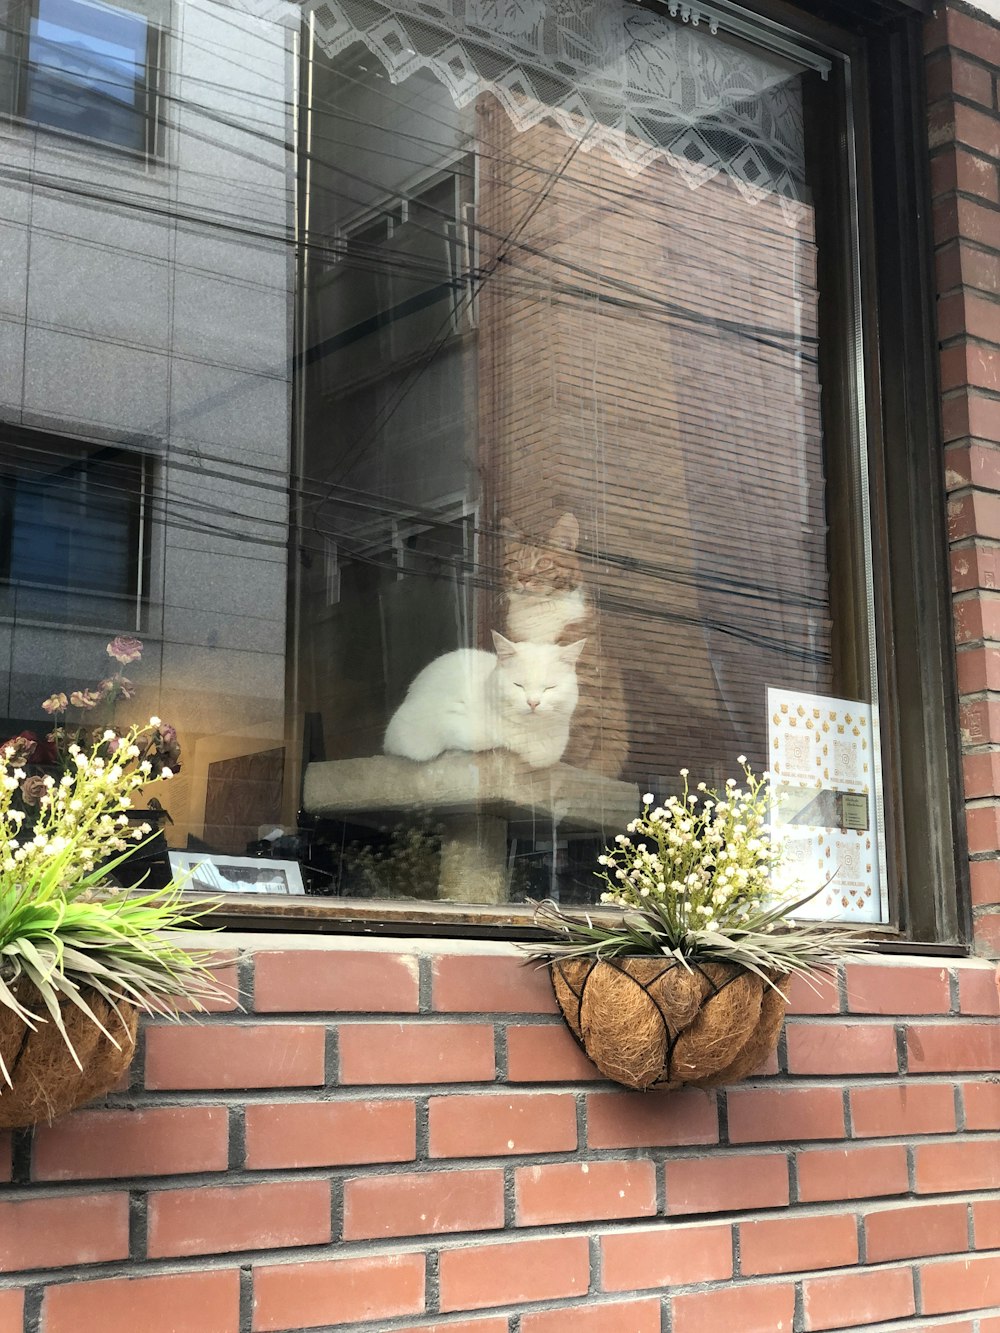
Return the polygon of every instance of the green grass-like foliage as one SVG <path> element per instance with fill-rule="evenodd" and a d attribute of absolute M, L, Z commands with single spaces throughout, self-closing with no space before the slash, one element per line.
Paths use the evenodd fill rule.
<path fill-rule="evenodd" d="M 769 816 L 772 800 L 767 773 L 757 778 L 741 756 L 744 785 L 731 778 L 720 793 L 701 783 L 692 792 L 686 770 L 681 770 L 683 793 L 657 805 L 652 794 L 645 796 L 642 814 L 600 855 L 598 875 L 605 887 L 600 902 L 620 910 L 617 916 L 566 911 L 550 900 L 537 905 L 535 922 L 553 934 L 554 939 L 525 946 L 531 956 L 548 959 L 582 957 L 611 958 L 632 955 L 670 956 L 686 967 L 707 962 L 736 964 L 770 982 L 777 975 L 809 975 L 830 971 L 843 956 L 866 951 L 870 946 L 855 928 L 792 920 L 800 909 L 827 886 L 777 897 L 771 878 L 781 859 L 781 847 L 770 835 Z"/>
<path fill-rule="evenodd" d="M 180 935 L 198 925 L 213 903 L 183 900 L 183 881 L 176 881 L 163 892 L 138 894 L 115 887 L 111 875 L 153 833 L 149 826 L 129 827 L 130 794 L 150 782 L 149 769 L 138 761 L 137 727 L 123 739 L 120 760 L 111 763 L 92 752 L 72 751 L 73 769 L 58 779 L 48 778 L 34 821 L 17 805 L 26 774 L 11 765 L 9 754 L 0 754 L 0 1005 L 34 1030 L 41 1021 L 54 1022 L 79 1066 L 63 1020 L 61 1004 L 74 1004 L 117 1045 L 117 1037 L 99 1020 L 86 996 L 96 991 L 120 1014 L 122 1004 L 167 1017 L 176 1017 L 175 1001 L 185 1000 L 198 1011 L 208 999 L 227 994 L 210 975 L 211 952 L 189 948 Z M 26 982 L 41 996 L 47 1019 L 25 1006 L 25 997 L 38 1004 Z M 0 1076 L 10 1085 L 9 1073 L 0 1057 Z"/>

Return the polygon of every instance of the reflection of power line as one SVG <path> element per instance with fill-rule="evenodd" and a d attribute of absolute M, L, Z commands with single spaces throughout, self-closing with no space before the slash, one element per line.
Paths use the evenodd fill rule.
<path fill-rule="evenodd" d="M 784 577 L 774 584 L 702 565 L 697 571 L 597 547 L 578 550 L 584 559 L 628 575 L 789 608 L 795 607 L 825 611 L 826 600 L 790 591 Z M 173 487 L 168 497 L 155 494 L 148 501 L 150 517 L 189 531 L 212 530 L 228 539 L 251 546 L 260 545 L 282 550 L 287 546 L 289 523 L 287 513 L 270 519 L 263 514 L 235 508 L 232 498 L 223 505 L 182 493 Z M 290 480 L 284 471 L 189 449 L 172 450 L 168 462 L 171 476 L 187 474 L 202 484 L 218 481 L 223 486 L 262 491 L 282 498 L 327 497 L 330 489 L 315 478 L 316 488 Z M 431 529 L 450 525 L 438 512 L 348 486 L 338 486 L 331 500 L 343 510 L 361 512 L 364 526 L 385 534 L 395 524 L 414 525 Z M 365 560 L 364 545 L 372 538 L 360 539 L 356 528 L 317 528 L 317 535 L 336 541 L 346 556 Z M 96 474 L 88 483 L 93 494 L 125 504 L 134 500 L 133 487 L 116 484 Z M 502 582 L 502 570 L 482 563 L 462 562 L 465 576 L 485 578 L 481 586 L 495 590 Z M 51 450 L 23 439 L 17 443 L 18 453 L 45 463 L 52 457 Z M 503 530 L 479 521 L 472 529 L 479 537 L 504 540 Z M 207 522 L 222 517 L 238 525 L 253 524 L 253 533 Z M 325 547 L 304 542 L 309 533 L 301 532 L 300 543 L 310 552 L 321 553 Z M 201 527 L 185 521 L 184 515 L 201 515 Z M 268 527 L 276 532 L 272 538 L 264 534 Z"/>
<path fill-rule="evenodd" d="M 698 614 L 651 603 L 647 596 L 640 603 L 621 593 L 611 593 L 602 588 L 600 594 L 601 611 L 613 614 L 618 621 L 683 624 L 713 631 L 751 645 L 764 648 L 791 659 L 824 663 L 829 659 L 827 653 L 808 649 L 774 633 L 774 619 L 744 615 L 737 621 L 707 610 Z M 158 516 L 173 532 L 189 531 L 203 537 L 209 531 L 217 537 L 258 548 L 286 550 L 285 525 L 280 519 L 269 521 L 282 530 L 282 537 L 268 538 L 258 529 L 268 521 L 257 515 L 241 515 L 255 530 L 230 531 L 206 521 L 203 503 L 179 501 L 176 495 Z M 686 571 L 670 571 L 632 557 L 616 557 L 608 553 L 599 553 L 603 562 L 618 566 L 624 571 L 686 584 L 700 594 L 725 600 L 737 597 L 746 602 L 771 602 L 779 615 L 797 600 L 786 595 L 772 598 L 754 589 L 740 588 L 733 578 L 713 579 L 695 576 Z M 466 588 L 494 592 L 503 587 L 503 570 L 461 560 L 448 561 L 453 573 L 461 577 Z M 397 576 L 399 571 L 395 558 L 373 555 L 357 548 L 351 533 L 322 529 L 319 536 L 337 540 L 344 557 Z M 268 558 L 241 551 L 240 561 L 274 563 L 275 557 Z M 185 519 L 185 507 L 197 513 L 196 521 Z M 98 494 L 120 489 L 95 485 Z M 305 546 L 309 550 L 325 555 L 323 546 Z M 816 602 L 813 609 L 822 613 L 825 604 Z M 201 554 L 210 556 L 214 552 L 202 550 Z"/>
<path fill-rule="evenodd" d="M 333 484 L 348 474 L 371 440 L 375 439 L 400 408 L 407 395 L 451 339 L 452 312 L 448 311 L 430 345 L 426 359 L 418 367 L 409 383 L 404 379 L 397 392 L 395 402 L 390 401 L 380 420 L 373 422 L 367 433 L 354 445 L 352 453 L 342 463 Z M 480 273 L 464 295 L 463 305 L 471 306 L 484 284 L 505 260 L 510 249 L 548 197 L 563 172 L 583 146 L 584 138 L 572 143 L 562 160 L 554 166 L 546 185 L 519 220 L 513 223 L 507 235 L 502 239 L 490 264 Z M 314 529 L 323 502 L 320 502 L 312 518 Z"/>

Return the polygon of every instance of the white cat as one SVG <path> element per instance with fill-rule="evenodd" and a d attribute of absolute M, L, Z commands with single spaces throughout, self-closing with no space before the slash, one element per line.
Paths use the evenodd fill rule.
<path fill-rule="evenodd" d="M 389 723 L 384 737 L 384 751 L 419 761 L 429 760 L 448 750 L 475 752 L 505 747 L 533 768 L 544 768 L 559 762 L 567 745 L 571 718 L 579 697 L 575 667 L 586 640 L 564 646 L 526 642 L 514 643 L 493 631 L 496 654 L 474 649 L 458 650 L 436 658 L 417 675 Z"/>

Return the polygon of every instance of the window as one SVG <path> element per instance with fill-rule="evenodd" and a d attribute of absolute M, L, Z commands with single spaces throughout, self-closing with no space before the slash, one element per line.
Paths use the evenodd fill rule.
<path fill-rule="evenodd" d="M 142 454 L 111 447 L 77 445 L 70 442 L 19 433 L 0 437 L 0 584 L 0 606 L 5 601 L 24 614 L 65 618 L 85 623 L 95 619 L 136 626 L 143 595 L 146 496 L 148 488 L 148 462 Z"/>
<path fill-rule="evenodd" d="M 110 88 L 39 55 L 44 40 L 76 31 L 129 111 L 108 121 L 122 146 L 159 61 L 142 38 L 169 40 L 178 96 L 163 100 L 172 168 L 109 190 L 105 161 L 39 177 L 8 278 L 22 284 L 0 333 L 24 360 L 21 377 L 0 375 L 0 411 L 35 428 L 8 447 L 0 622 L 11 719 L 37 727 L 45 697 L 98 678 L 111 634 L 141 632 L 144 646 L 113 721 L 157 714 L 178 734 L 181 775 L 161 792 L 171 853 L 213 859 L 220 880 L 251 856 L 286 864 L 259 882 L 301 885 L 305 894 L 233 896 L 233 914 L 296 915 L 383 928 L 528 928 L 531 898 L 592 905 L 596 856 L 651 792 L 676 792 L 680 768 L 719 786 L 744 754 L 790 789 L 786 839 L 804 880 L 838 872 L 819 909 L 888 934 L 944 942 L 960 937 L 949 643 L 919 157 L 919 21 L 887 0 L 860 34 L 843 6 L 844 26 L 773 0 L 688 8 L 623 0 L 321 2 L 298 10 L 216 0 L 178 0 L 168 24 L 100 0 L 43 0 L 20 28 L 23 112 L 48 116 L 60 79 L 85 121 Z M 16 117 L 3 131 L 14 142 L 35 132 Z"/>
<path fill-rule="evenodd" d="M 12 112 L 34 123 L 143 154 L 155 152 L 156 92 L 161 30 L 145 14 L 98 0 L 34 0 L 26 12 L 12 0 L 4 42 L 10 55 L 4 71 Z"/>
<path fill-rule="evenodd" d="M 790 769 L 790 859 L 805 878 L 841 871 L 821 910 L 872 922 L 888 917 L 869 497 L 862 424 L 833 388 L 852 375 L 845 341 L 827 346 L 823 324 L 848 313 L 835 275 L 856 262 L 835 201 L 852 174 L 827 127 L 845 125 L 847 68 L 815 44 L 707 20 L 695 28 L 652 9 L 612 0 L 568 12 L 525 3 L 490 30 L 491 55 L 461 5 L 444 5 L 432 24 L 422 6 L 396 3 L 390 28 L 331 0 L 311 24 L 311 94 L 303 111 L 313 143 L 338 147 L 311 164 L 303 204 L 321 261 L 307 271 L 303 295 L 314 364 L 304 375 L 303 477 L 322 482 L 323 502 L 309 508 L 316 533 L 370 566 L 355 606 L 341 602 L 340 652 L 301 679 L 300 698 L 323 722 L 327 755 L 307 766 L 303 799 L 336 894 L 390 893 L 398 877 L 413 895 L 415 846 L 424 860 L 421 896 L 501 902 L 546 895 L 589 903 L 596 852 L 636 810 L 642 791 L 674 791 L 682 765 L 721 785 L 745 751 L 759 769 Z M 458 752 L 442 718 L 469 685 L 463 673 L 493 651 L 492 631 L 544 649 L 585 640 L 578 660 L 549 662 L 551 694 L 574 675 L 577 700 L 558 762 L 543 764 L 513 743 L 504 759 Z M 399 585 L 371 532 L 381 526 L 383 551 L 401 521 L 426 521 L 456 487 L 476 515 L 477 549 L 461 565 L 464 615 L 454 613 L 451 588 L 426 576 Z M 322 586 L 302 582 L 299 639 L 315 650 Z M 864 793 L 856 826 L 843 819 L 843 796 Z M 833 764 L 857 734 L 857 773 Z M 533 649 L 514 651 L 510 681 L 527 668 Z M 368 664 L 355 678 L 343 650 Z M 475 234 L 476 260 L 460 243 Z"/>

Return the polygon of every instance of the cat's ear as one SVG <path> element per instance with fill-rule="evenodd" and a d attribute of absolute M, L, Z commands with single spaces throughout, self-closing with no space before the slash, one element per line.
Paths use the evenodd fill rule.
<path fill-rule="evenodd" d="M 492 636 L 496 653 L 499 661 L 503 663 L 510 661 L 517 655 L 517 644 L 512 642 L 496 631 L 494 629 Z"/>
<path fill-rule="evenodd" d="M 500 532 L 505 541 L 512 542 L 523 541 L 523 535 L 510 518 L 504 516 L 500 521 Z"/>
<path fill-rule="evenodd" d="M 583 638 L 560 649 L 560 657 L 562 661 L 571 666 L 577 663 L 586 643 L 586 638 Z"/>
<path fill-rule="evenodd" d="M 561 516 L 552 529 L 549 540 L 552 546 L 569 551 L 575 551 L 578 545 L 580 532 L 578 521 L 573 513 L 567 512 Z"/>

